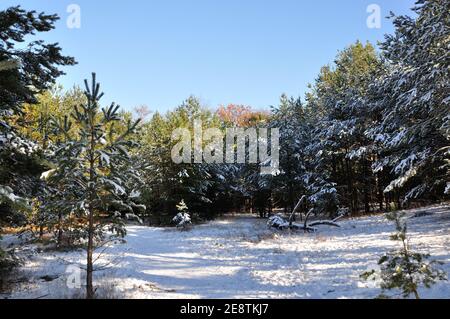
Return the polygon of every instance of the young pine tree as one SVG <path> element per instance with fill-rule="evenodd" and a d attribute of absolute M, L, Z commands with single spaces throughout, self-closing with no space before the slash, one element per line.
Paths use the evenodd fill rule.
<path fill-rule="evenodd" d="M 173 218 L 173 222 L 174 222 L 178 225 L 176 226 L 185 229 L 190 225 L 191 225 L 191 218 L 189 214 L 189 209 L 184 200 L 181 200 L 181 201 L 176 207 L 179 213 Z"/>
<path fill-rule="evenodd" d="M 445 273 L 434 266 L 442 263 L 434 260 L 429 260 L 430 255 L 416 252 L 411 250 L 407 236 L 407 227 L 406 222 L 402 220 L 405 215 L 395 212 L 388 215 L 388 219 L 394 221 L 396 226 L 396 232 L 391 236 L 391 240 L 397 241 L 401 243 L 400 249 L 389 253 L 381 257 L 378 263 L 380 267 L 381 288 L 384 290 L 399 289 L 402 291 L 403 297 L 407 298 L 412 294 L 416 299 L 420 299 L 418 288 L 422 285 L 429 288 L 439 280 L 446 280 Z M 361 275 L 361 277 L 367 280 L 371 278 L 375 280 L 376 276 L 375 269 Z"/>
<path fill-rule="evenodd" d="M 59 128 L 64 135 L 73 125 L 79 127 L 78 134 L 66 134 L 66 140 L 61 144 L 56 153 L 57 167 L 50 180 L 51 185 L 60 191 L 57 195 L 59 204 L 64 202 L 66 207 L 70 208 L 70 213 L 77 217 L 77 222 L 81 227 L 80 237 L 87 241 L 86 290 L 86 297 L 90 299 L 94 298 L 93 278 L 94 266 L 93 254 L 96 245 L 109 239 L 124 236 L 125 232 L 121 211 L 114 210 L 111 204 L 123 202 L 123 207 L 130 207 L 129 203 L 134 197 L 126 186 L 130 178 L 131 172 L 123 169 L 131 160 L 128 150 L 136 144 L 129 137 L 135 130 L 139 121 L 132 123 L 130 119 L 126 124 L 126 129 L 119 132 L 116 128 L 123 120 L 118 112 L 119 107 L 113 103 L 109 108 L 100 109 L 100 100 L 104 94 L 100 92 L 100 86 L 96 81 L 95 74 L 93 74 L 91 88 L 85 80 L 87 102 L 83 105 L 75 106 L 70 121 L 68 117 Z"/>

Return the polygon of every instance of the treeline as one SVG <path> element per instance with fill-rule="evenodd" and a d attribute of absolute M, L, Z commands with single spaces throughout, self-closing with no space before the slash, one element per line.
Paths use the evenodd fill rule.
<path fill-rule="evenodd" d="M 251 211 L 265 217 L 278 208 L 290 213 L 301 197 L 303 210 L 314 208 L 317 213 L 333 215 L 341 208 L 354 213 L 379 211 L 402 208 L 412 202 L 429 203 L 448 199 L 449 190 L 449 16 L 445 1 L 418 1 L 414 10 L 418 17 L 392 16 L 396 32 L 386 37 L 378 52 L 371 44 L 358 42 L 341 51 L 332 64 L 324 66 L 304 99 L 282 96 L 279 105 L 266 112 L 232 104 L 214 111 L 202 106 L 198 99 L 191 97 L 174 110 L 165 114 L 155 113 L 142 121 L 128 139 L 139 143 L 129 154 L 139 177 L 131 190 L 139 193 L 139 205 L 145 205 L 146 209 L 133 209 L 123 206 L 108 208 L 109 212 L 133 213 L 153 224 L 168 224 L 176 212 L 176 205 L 183 199 L 197 220 L 209 219 L 223 213 Z M 81 125 L 76 123 L 66 132 L 58 128 L 75 106 L 86 104 L 86 95 L 77 87 L 67 92 L 50 85 L 59 74 L 55 67 L 52 76 L 46 79 L 40 71 L 41 83 L 35 84 L 36 90 L 14 100 L 3 99 L 3 109 L 9 112 L 4 127 L 14 128 L 14 137 L 28 146 L 2 150 L 2 202 L 3 220 L 13 224 L 32 224 L 38 226 L 42 235 L 50 220 L 60 220 L 49 213 L 42 194 L 46 189 L 46 182 L 40 175 L 59 166 L 53 154 L 60 145 L 80 133 Z M 275 175 L 261 175 L 257 164 L 174 164 L 171 158 L 171 151 L 176 142 L 171 139 L 173 130 L 182 127 L 192 129 L 195 119 L 201 119 L 205 128 L 217 127 L 223 130 L 230 127 L 267 127 L 280 129 L 280 169 Z M 37 202 L 27 214 L 20 214 L 10 199 L 23 198 Z M 134 117 L 131 112 L 122 112 L 114 128 L 126 132 L 126 123 Z M 6 74 L 18 72 L 15 68 L 2 71 L 3 93 L 11 89 L 11 78 L 6 82 Z M 52 64 L 73 64 L 73 59 L 58 56 Z M 4 51 L 10 39 L 4 38 Z M 149 114 L 142 107 L 139 113 Z"/>
<path fill-rule="evenodd" d="M 322 68 L 305 99 L 282 96 L 279 105 L 266 112 L 253 110 L 247 106 L 231 105 L 214 110 L 203 107 L 198 99 L 191 97 L 172 111 L 165 114 L 155 113 L 147 120 L 148 110 L 139 107 L 137 122 L 133 113 L 121 111 L 115 104 L 103 106 L 101 89 L 95 77 L 81 89 L 77 87 L 65 92 L 54 84 L 62 72 L 59 67 L 76 64 L 74 59 L 63 55 L 58 45 L 35 40 L 25 51 L 19 45 L 28 36 L 53 29 L 57 16 L 24 11 L 17 6 L 0 12 L 0 161 L 0 227 L 22 227 L 40 239 L 54 242 L 59 246 L 87 246 L 87 296 L 92 298 L 94 294 L 92 279 L 94 248 L 125 234 L 124 221 L 133 220 L 158 225 L 169 224 L 182 200 L 195 220 L 207 220 L 229 212 L 252 212 L 264 217 L 278 209 L 291 212 L 296 205 L 302 210 L 332 216 L 345 209 L 354 214 L 403 208 L 413 202 L 428 203 L 450 199 L 450 97 L 449 93 L 450 51 L 449 13 L 446 0 L 420 0 L 414 9 L 417 17 L 392 16 L 396 33 L 386 36 L 378 51 L 370 44 L 357 42 L 340 52 L 333 63 Z M 216 127 L 224 131 L 230 127 L 280 128 L 280 168 L 271 175 L 260 175 L 260 164 L 175 164 L 170 156 L 173 148 L 172 132 L 180 126 L 192 130 L 194 121 L 200 119 L 204 128 Z M 0 267 L 6 265 L 7 254 L 0 250 Z"/>
<path fill-rule="evenodd" d="M 143 147 L 154 168 L 146 184 L 154 186 L 147 189 L 146 197 L 150 213 L 160 216 L 165 213 L 171 215 L 177 201 L 184 199 L 192 211 L 206 217 L 223 212 L 252 210 L 264 217 L 275 208 L 282 208 L 288 212 L 292 211 L 299 199 L 303 198 L 301 209 L 315 208 L 316 213 L 334 215 L 338 210 L 347 208 L 352 214 L 397 209 L 416 203 L 420 205 L 447 199 L 450 192 L 449 131 L 450 124 L 449 107 L 449 15 L 445 1 L 418 1 L 415 10 L 417 18 L 391 16 L 396 30 L 393 35 L 387 35 L 378 52 L 371 44 L 355 43 L 338 54 L 333 64 L 323 67 L 305 100 L 282 96 L 279 106 L 273 108 L 270 114 L 260 113 L 238 106 L 220 109 L 215 115 L 201 108 L 197 100 L 191 98 L 176 110 L 164 116 L 157 114 L 144 127 L 143 137 L 152 147 Z M 172 163 L 169 156 L 171 146 L 170 133 L 176 127 L 192 127 L 193 119 L 202 118 L 207 125 L 281 128 L 280 170 L 277 175 L 263 176 L 255 165 L 188 165 L 184 167 Z M 156 178 L 155 172 L 162 174 Z"/>

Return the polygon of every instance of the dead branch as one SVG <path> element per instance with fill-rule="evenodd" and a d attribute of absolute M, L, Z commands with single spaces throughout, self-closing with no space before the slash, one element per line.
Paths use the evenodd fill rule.
<path fill-rule="evenodd" d="M 300 207 L 306 199 L 306 195 L 303 195 L 300 199 L 297 204 L 294 208 L 290 216 L 289 221 L 291 227 L 295 219 L 295 214 Z"/>
<path fill-rule="evenodd" d="M 323 220 L 315 221 L 308 223 L 309 220 L 315 209 L 312 208 L 306 213 L 304 223 L 302 224 L 298 224 L 293 222 L 294 217 L 295 213 L 304 200 L 305 196 L 303 196 L 299 201 L 292 213 L 288 222 L 279 215 L 273 216 L 269 218 L 268 225 L 271 227 L 277 228 L 281 230 L 289 229 L 294 230 L 302 230 L 306 232 L 316 232 L 317 230 L 316 226 L 323 225 L 331 226 L 336 227 L 341 227 L 336 222 L 344 216 L 340 215 L 332 220 Z M 318 213 L 322 215 L 323 210 Z"/>

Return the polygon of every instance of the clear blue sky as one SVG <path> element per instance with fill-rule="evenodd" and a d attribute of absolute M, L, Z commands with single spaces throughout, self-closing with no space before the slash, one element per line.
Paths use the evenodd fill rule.
<path fill-rule="evenodd" d="M 28 9 L 58 14 L 61 18 L 55 30 L 40 37 L 46 40 L 60 43 L 65 54 L 74 56 L 80 64 L 66 69 L 67 75 L 58 80 L 67 88 L 81 83 L 92 71 L 96 72 L 105 92 L 104 103 L 115 101 L 130 110 L 137 105 L 146 104 L 153 110 L 165 111 L 178 105 L 191 94 L 198 96 L 204 103 L 213 108 L 220 104 L 236 103 L 262 108 L 277 104 L 281 93 L 303 97 L 309 83 L 313 82 L 321 66 L 331 62 L 338 51 L 357 40 L 376 42 L 383 39 L 383 34 L 393 31 L 391 21 L 383 19 L 382 29 L 369 29 L 366 25 L 368 4 L 375 3 L 381 7 L 383 18 L 392 10 L 398 14 L 411 13 L 409 9 L 413 6 L 414 0 L 276 0 L 178 0 L 14 0 L 0 0 L 0 9 L 19 4 Z M 70 29 L 66 27 L 67 6 L 74 3 L 81 7 L 81 29 Z"/>

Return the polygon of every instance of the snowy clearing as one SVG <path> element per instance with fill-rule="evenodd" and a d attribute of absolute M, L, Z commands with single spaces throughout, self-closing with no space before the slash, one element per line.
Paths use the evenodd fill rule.
<path fill-rule="evenodd" d="M 340 221 L 341 228 L 319 226 L 319 232 L 315 234 L 282 232 L 266 228 L 266 221 L 252 216 L 237 216 L 194 227 L 191 231 L 133 226 L 128 227 L 127 243 L 109 248 L 102 257 L 100 263 L 112 262 L 109 268 L 94 274 L 96 284 L 101 285 L 108 297 L 120 298 L 374 298 L 380 293 L 380 289 L 359 279 L 359 275 L 366 270 L 374 268 L 379 257 L 388 250 L 394 248 L 397 243 L 389 240 L 389 236 L 394 230 L 392 223 L 386 221 L 385 216 L 374 216 Z M 20 249 L 20 254 L 29 258 L 20 271 L 21 283 L 16 285 L 14 291 L 0 297 L 7 298 L 71 298 L 83 295 L 83 289 L 69 289 L 66 284 L 68 275 L 65 271 L 69 265 L 84 265 L 84 252 L 37 252 L 36 246 L 29 245 Z M 409 234 L 413 249 L 431 254 L 433 258 L 446 262 L 443 268 L 448 274 L 450 270 L 450 206 L 435 206 L 428 208 L 408 211 Z M 423 298 L 450 298 L 450 282 L 442 282 L 427 290 L 419 290 Z M 14 237 L 6 236 L 3 241 L 4 245 L 16 241 Z"/>

